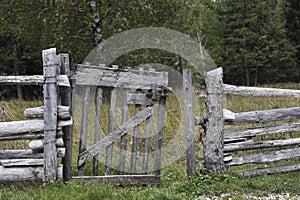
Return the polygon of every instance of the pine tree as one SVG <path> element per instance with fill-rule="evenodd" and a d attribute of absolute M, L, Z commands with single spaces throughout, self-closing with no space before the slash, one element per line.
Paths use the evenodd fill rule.
<path fill-rule="evenodd" d="M 263 0 L 265 1 L 255 0 L 250 1 L 244 0 L 229 0 L 221 3 L 220 19 L 223 27 L 223 50 L 222 54 L 225 77 L 225 81 L 236 84 L 250 85 L 262 83 L 280 82 L 287 81 L 292 81 L 296 70 L 293 56 L 295 52 L 294 48 L 289 41 L 286 34 L 285 23 L 283 12 L 283 5 L 281 0 L 276 1 L 270 0 Z"/>

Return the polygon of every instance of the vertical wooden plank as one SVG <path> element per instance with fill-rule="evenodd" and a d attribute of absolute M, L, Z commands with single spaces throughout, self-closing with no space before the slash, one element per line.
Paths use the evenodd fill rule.
<path fill-rule="evenodd" d="M 67 181 L 71 180 L 72 176 L 72 140 L 73 126 L 64 126 L 66 127 L 62 127 L 63 134 L 63 138 L 66 150 L 65 155 L 62 160 L 63 166 L 63 181 Z M 71 87 L 61 87 L 61 104 L 64 106 L 69 106 L 72 108 L 72 83 L 69 79 Z M 66 76 L 70 77 L 69 55 L 70 54 L 59 54 L 60 58 L 61 68 L 61 74 L 68 75 Z M 71 108 L 70 111 L 71 117 L 72 115 L 72 110 Z"/>
<path fill-rule="evenodd" d="M 195 154 L 194 133 L 194 122 L 192 102 L 192 71 L 190 70 L 183 70 L 183 86 L 184 106 L 185 122 L 186 142 L 186 152 L 187 172 L 188 176 L 195 176 L 196 174 L 196 159 Z"/>
<path fill-rule="evenodd" d="M 44 174 L 43 181 L 47 183 L 57 178 L 57 157 L 55 141 L 56 141 L 57 119 L 57 104 L 58 100 L 57 91 L 58 91 L 57 84 L 57 79 L 59 64 L 59 59 L 56 53 L 56 48 L 51 49 L 43 50 L 42 54 L 43 62 L 43 68 L 45 80 L 44 89 L 44 125 L 45 123 L 44 130 Z"/>
<path fill-rule="evenodd" d="M 124 174 L 125 167 L 126 155 L 127 136 L 127 135 L 128 134 L 126 134 L 121 137 L 120 148 L 119 165 L 119 169 L 120 175 Z M 125 89 L 123 94 L 122 105 L 122 125 L 126 123 L 128 121 L 129 115 L 129 108 L 127 102 L 127 95 L 129 91 L 128 89 Z"/>
<path fill-rule="evenodd" d="M 137 159 L 138 145 L 138 139 L 139 129 L 139 125 L 135 127 L 134 127 L 133 131 L 132 144 L 131 158 L 130 173 L 132 174 L 136 174 Z M 141 108 L 141 105 L 137 104 L 135 106 L 135 115 L 139 113 Z M 137 90 L 136 94 L 141 93 L 141 90 Z"/>
<path fill-rule="evenodd" d="M 151 130 L 152 122 L 152 115 L 146 119 L 145 136 L 144 152 L 143 157 L 142 174 L 147 174 L 148 170 L 148 165 L 150 149 Z M 151 106 L 153 110 L 153 105 L 151 105 Z M 149 93 L 152 92 L 150 89 Z M 150 98 L 152 98 L 151 96 Z"/>
<path fill-rule="evenodd" d="M 165 117 L 166 103 L 167 91 L 165 91 L 163 90 L 159 100 L 158 111 L 158 115 L 157 126 L 156 135 L 155 150 L 154 157 L 153 174 L 157 176 L 161 175 L 160 174 L 161 164 L 162 155 L 161 157 L 162 152 L 162 148 L 164 129 Z"/>
<path fill-rule="evenodd" d="M 207 94 L 206 107 L 206 115 L 207 113 L 206 122 L 206 131 L 204 137 L 203 136 L 204 165 L 206 168 L 216 173 L 220 173 L 224 171 L 225 167 L 224 163 L 223 154 L 224 143 L 223 136 L 224 121 L 223 114 L 223 107 L 222 102 L 223 86 L 222 73 L 223 75 L 222 67 L 214 70 L 207 72 L 206 79 L 206 90 Z"/>
<path fill-rule="evenodd" d="M 116 90 L 114 87 L 113 90 L 111 92 L 110 110 L 109 127 L 109 134 L 113 131 L 115 127 L 116 113 Z M 110 175 L 111 170 L 112 166 L 113 147 L 113 146 L 113 143 L 107 147 L 106 150 L 105 168 L 105 175 Z"/>
<path fill-rule="evenodd" d="M 86 150 L 87 140 L 88 122 L 89 105 L 90 101 L 90 86 L 84 86 L 84 93 L 82 107 L 82 117 L 80 134 L 79 149 L 79 154 L 85 151 Z M 84 176 L 85 170 L 85 165 L 80 166 L 82 167 L 78 167 L 78 175 L 80 176 Z"/>
<path fill-rule="evenodd" d="M 96 109 L 95 126 L 95 132 L 94 143 L 96 143 L 100 140 L 101 126 L 101 120 L 102 114 L 101 116 L 102 111 L 103 97 L 103 89 L 99 87 L 97 87 L 96 92 Z M 97 155 L 93 157 L 93 175 L 96 176 L 98 175 L 98 157 L 99 159 L 98 153 Z"/>

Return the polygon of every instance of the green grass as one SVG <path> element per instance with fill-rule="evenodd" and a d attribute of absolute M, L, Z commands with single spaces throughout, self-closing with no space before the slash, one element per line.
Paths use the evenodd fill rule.
<path fill-rule="evenodd" d="M 126 199 L 196 199 L 202 195 L 215 195 L 219 196 L 223 193 L 227 193 L 236 192 L 236 194 L 227 194 L 226 198 L 243 199 L 243 193 L 253 193 L 258 196 L 263 196 L 269 193 L 283 193 L 287 192 L 296 195 L 300 195 L 300 172 L 295 172 L 282 174 L 263 176 L 251 178 L 247 177 L 243 177 L 228 173 L 217 175 L 211 174 L 205 171 L 197 171 L 197 176 L 193 178 L 187 178 L 185 170 L 185 158 L 181 157 L 175 162 L 169 166 L 163 169 L 161 177 L 162 181 L 160 187 L 122 187 L 105 184 L 74 183 L 73 181 L 66 183 L 59 181 L 44 185 L 38 182 L 15 183 L 7 185 L 0 185 L 0 200 L 5 199 L 52 199 L 115 199 L 119 200 Z M 264 109 L 269 109 L 299 106 L 300 100 L 294 99 L 257 97 L 239 97 L 228 95 L 224 98 L 225 107 L 235 112 Z M 5 108 L 6 114 L 6 121 L 19 120 L 24 120 L 23 112 L 25 108 L 40 106 L 44 103 L 40 101 L 29 102 L 14 100 L 12 101 L 0 101 L 0 106 Z M 180 115 L 174 102 L 169 100 L 167 105 L 169 105 L 165 131 L 165 142 L 170 142 L 174 137 L 173 129 L 178 127 L 180 122 L 172 120 L 175 116 Z M 0 142 L 0 149 L 21 149 L 28 148 L 28 142 L 12 141 L 14 142 Z M 294 133 L 275 134 L 270 138 L 270 136 L 258 137 L 254 139 L 257 141 L 269 139 L 277 139 L 295 137 L 300 137 L 299 133 L 293 132 Z M 74 154 L 73 165 L 74 174 L 76 174 L 76 164 L 78 152 L 79 138 L 79 130 L 75 130 L 74 137 L 74 145 L 73 150 Z M 196 143 L 197 151 L 201 152 L 202 147 L 199 140 L 199 135 L 202 131 L 200 128 L 196 133 Z M 271 87 L 299 89 L 299 84 L 277 85 Z M 109 106 L 103 105 L 106 112 L 103 118 L 103 123 L 106 124 L 104 130 L 107 129 Z M 233 168 L 235 170 L 251 169 L 259 165 L 245 165 Z M 288 164 L 299 163 L 299 159 L 281 162 L 280 164 Z M 204 110 L 204 102 L 200 99 L 198 112 Z M 90 174 L 91 168 L 91 161 L 87 165 L 88 174 Z M 198 167 L 201 158 L 201 154 L 197 153 L 198 162 Z M 271 165 L 278 165 L 278 163 L 270 164 Z M 248 153 L 242 152 L 238 154 Z"/>
<path fill-rule="evenodd" d="M 237 199 L 244 193 L 252 193 L 258 196 L 263 196 L 272 193 L 283 193 L 287 192 L 296 195 L 300 195 L 300 188 L 299 184 L 300 174 L 295 172 L 291 173 L 258 177 L 254 178 L 242 177 L 231 174 L 225 174 L 215 175 L 207 173 L 203 173 L 194 178 L 188 179 L 185 174 L 184 169 L 179 168 L 175 164 L 166 168 L 162 172 L 162 184 L 158 187 L 123 187 L 104 184 L 95 184 L 70 182 L 65 184 L 61 181 L 55 182 L 45 185 L 32 184 L 29 186 L 19 185 L 1 186 L 0 191 L 0 199 L 13 199 L 17 200 L 30 199 L 35 200 L 52 199 L 50 200 L 59 199 L 115 199 L 119 200 L 126 199 L 194 199 L 199 196 L 204 195 L 220 195 L 226 193 L 236 192 L 236 194 L 230 194 L 230 198 Z"/>

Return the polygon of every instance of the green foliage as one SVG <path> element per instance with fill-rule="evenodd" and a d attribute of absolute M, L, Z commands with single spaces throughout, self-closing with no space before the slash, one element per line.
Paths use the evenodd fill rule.
<path fill-rule="evenodd" d="M 288 39 L 285 26 L 284 7 L 283 1 L 278 1 L 275 3 L 272 1 L 244 1 L 230 0 L 220 4 L 223 8 L 220 9 L 220 20 L 224 28 L 223 35 L 223 41 L 224 49 L 222 53 L 223 62 L 220 65 L 224 67 L 225 81 L 237 84 L 255 84 L 294 81 L 298 73 L 294 57 L 295 55 L 295 48 Z"/>
<path fill-rule="evenodd" d="M 61 52 L 70 54 L 72 62 L 80 64 L 94 46 L 96 37 L 100 37 L 100 42 L 118 33 L 138 27 L 163 27 L 173 29 L 189 35 L 208 51 L 218 66 L 224 67 L 224 76 L 227 83 L 239 84 L 243 85 L 293 81 L 298 80 L 300 72 L 299 67 L 299 1 L 295 0 L 268 0 L 260 1 L 256 0 L 250 1 L 229 0 L 225 1 L 197 0 L 169 0 L 161 1 L 141 0 L 129 1 L 95 0 L 96 10 L 91 9 L 90 0 L 79 1 L 81 0 L 49 1 L 41 0 L 26 2 L 19 0 L 2 0 L 0 4 L 0 75 L 25 74 L 42 74 L 41 50 L 55 46 Z M 121 66 L 136 66 L 142 63 L 151 63 L 155 62 L 172 66 L 179 70 L 191 67 L 187 62 L 175 55 L 164 51 L 147 49 L 132 52 L 119 58 L 115 63 Z M 201 77 L 193 77 L 196 81 L 201 82 Z M 95 34 L 99 28 L 100 36 Z"/>

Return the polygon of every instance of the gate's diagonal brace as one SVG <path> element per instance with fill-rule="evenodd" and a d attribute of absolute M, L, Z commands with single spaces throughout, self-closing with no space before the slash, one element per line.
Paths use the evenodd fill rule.
<path fill-rule="evenodd" d="M 123 125 L 119 128 L 115 130 L 98 142 L 93 145 L 88 149 L 83 152 L 79 155 L 78 163 L 78 167 L 79 167 L 85 163 L 89 158 L 91 158 L 102 151 L 104 149 L 117 139 L 125 134 L 140 123 L 153 114 L 153 107 L 148 107 L 130 119 Z"/>

